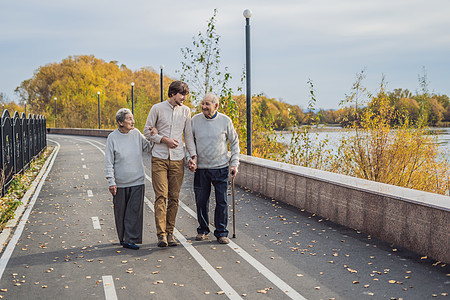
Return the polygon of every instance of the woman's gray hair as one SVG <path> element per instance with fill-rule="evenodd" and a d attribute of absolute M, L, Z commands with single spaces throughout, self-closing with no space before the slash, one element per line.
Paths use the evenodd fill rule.
<path fill-rule="evenodd" d="M 122 108 L 118 110 L 116 114 L 116 121 L 119 126 L 120 126 L 119 122 L 124 122 L 127 114 L 132 114 L 132 112 L 127 108 Z"/>
<path fill-rule="evenodd" d="M 209 93 L 205 95 L 204 99 L 208 99 L 209 100 L 214 104 L 218 104 L 219 102 L 219 98 L 216 94 L 212 93 Z"/>

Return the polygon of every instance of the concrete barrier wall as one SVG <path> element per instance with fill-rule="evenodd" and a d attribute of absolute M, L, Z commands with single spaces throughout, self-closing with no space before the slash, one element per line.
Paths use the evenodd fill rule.
<path fill-rule="evenodd" d="M 316 214 L 328 219 L 333 222 L 364 232 L 380 239 L 450 264 L 449 238 L 450 234 L 450 197 L 441 195 L 413 190 L 318 170 L 291 165 L 249 156 L 241 155 L 241 162 L 235 184 L 245 187 L 269 197 Z M 48 133 L 107 137 L 112 130 L 47 128 Z"/>
<path fill-rule="evenodd" d="M 93 129 L 73 128 L 47 128 L 47 133 L 54 134 L 63 134 L 72 135 L 91 136 L 102 137 L 106 137 L 114 130 L 100 129 Z"/>
<path fill-rule="evenodd" d="M 319 215 L 341 225 L 364 232 L 380 239 L 450 264 L 449 238 L 450 232 L 450 197 L 375 182 L 318 170 L 296 166 L 248 156 L 241 154 L 241 162 L 238 175 L 235 180 L 236 184 L 277 200 Z"/>

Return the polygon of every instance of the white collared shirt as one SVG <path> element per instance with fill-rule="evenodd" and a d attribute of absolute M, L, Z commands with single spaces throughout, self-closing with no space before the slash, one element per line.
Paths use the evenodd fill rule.
<path fill-rule="evenodd" d="M 183 133 L 187 150 L 191 156 L 196 155 L 196 150 L 191 125 L 191 113 L 189 108 L 185 105 L 179 106 L 172 106 L 166 99 L 166 101 L 153 105 L 149 113 L 143 132 L 145 137 L 149 140 L 155 142 L 152 152 L 152 156 L 163 159 L 178 160 L 182 160 L 185 156 L 183 140 Z M 169 148 L 165 143 L 161 143 L 162 137 L 170 138 L 178 141 L 179 143 L 178 147 L 173 149 Z M 150 136 L 150 131 L 149 127 L 156 127 L 158 132 L 155 136 Z"/>

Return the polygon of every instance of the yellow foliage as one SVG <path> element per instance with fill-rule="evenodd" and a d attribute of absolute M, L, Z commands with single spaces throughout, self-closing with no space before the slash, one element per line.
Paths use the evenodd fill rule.
<path fill-rule="evenodd" d="M 91 55 L 81 55 L 79 56 L 70 56 L 59 63 L 48 64 L 39 68 L 31 79 L 23 81 L 17 89 L 23 100 L 27 101 L 27 111 L 37 114 L 42 114 L 46 116 L 48 125 L 54 124 L 55 112 L 55 103 L 54 98 L 56 97 L 57 126 L 73 128 L 98 128 L 98 106 L 100 102 L 100 122 L 102 128 L 112 129 L 116 128 L 115 115 L 118 109 L 123 107 L 132 108 L 131 99 L 131 82 L 134 82 L 134 111 L 136 123 L 136 127 L 142 130 L 148 113 L 152 105 L 160 101 L 159 74 L 151 68 L 143 68 L 133 72 L 124 65 L 118 66 L 117 62 L 113 61 L 108 63 Z M 165 91 L 172 80 L 165 76 L 164 81 Z"/>

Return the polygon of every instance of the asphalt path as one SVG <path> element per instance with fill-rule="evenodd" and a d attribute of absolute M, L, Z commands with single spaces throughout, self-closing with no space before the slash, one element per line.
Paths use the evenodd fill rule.
<path fill-rule="evenodd" d="M 153 206 L 154 195 L 151 184 L 150 157 L 145 155 L 146 177 L 146 195 L 144 217 L 144 239 L 140 250 L 125 249 L 119 245 L 115 229 L 112 202 L 104 175 L 104 160 L 105 138 L 57 135 L 48 135 L 48 144 L 55 147 L 56 151 L 47 173 L 24 214 L 22 220 L 4 249 L 0 261 L 0 297 L 7 299 L 207 299 L 215 298 L 230 299 L 432 299 L 448 297 L 450 281 L 449 267 L 445 264 L 391 245 L 354 230 L 337 225 L 315 215 L 256 194 L 245 188 L 236 188 L 236 237 L 227 245 L 218 244 L 212 233 L 206 241 L 195 241 L 196 230 L 195 205 L 193 194 L 193 174 L 186 170 L 181 192 L 175 235 L 180 244 L 176 247 L 158 248 L 155 232 Z M 229 192 L 230 215 L 229 230 L 232 237 L 231 186 Z M 214 200 L 209 215 L 213 219 Z"/>

